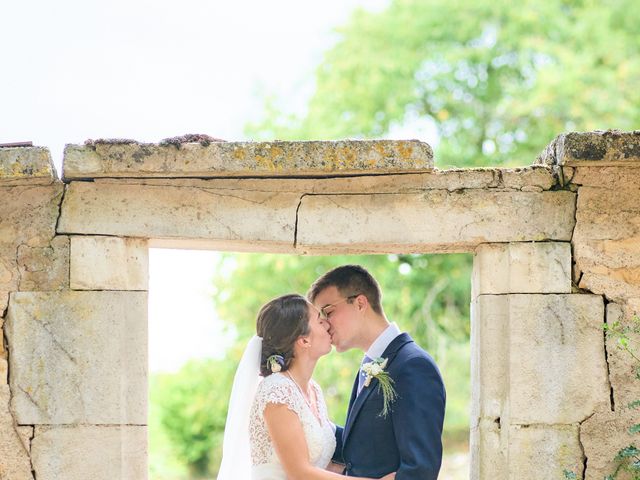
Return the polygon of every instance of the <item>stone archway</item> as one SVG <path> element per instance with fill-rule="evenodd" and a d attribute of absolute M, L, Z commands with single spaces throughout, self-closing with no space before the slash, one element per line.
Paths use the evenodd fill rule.
<path fill-rule="evenodd" d="M 566 467 L 591 478 L 602 477 L 615 450 L 629 443 L 624 434 L 630 413 L 618 407 L 639 393 L 625 379 L 632 365 L 605 343 L 601 323 L 640 309 L 640 204 L 636 201 L 640 188 L 640 135 L 597 132 L 559 136 L 533 167 L 518 169 L 433 170 L 431 148 L 417 141 L 292 142 L 155 145 L 104 141 L 65 149 L 64 182 L 56 180 L 45 148 L 0 149 L 0 227 L 0 302 L 5 348 L 0 349 L 0 478 L 146 478 L 146 314 L 148 245 L 297 253 L 423 253 L 474 252 L 472 292 L 472 478 L 557 478 Z M 612 440 L 601 432 L 606 427 L 620 434 Z"/>

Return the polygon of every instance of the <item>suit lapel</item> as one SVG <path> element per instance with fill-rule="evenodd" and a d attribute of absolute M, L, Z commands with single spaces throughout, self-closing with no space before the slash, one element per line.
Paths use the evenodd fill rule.
<path fill-rule="evenodd" d="M 374 377 L 368 387 L 363 387 L 363 390 L 357 396 L 358 376 L 356 377 L 353 388 L 346 422 L 343 434 L 343 446 L 345 445 L 349 434 L 364 404 L 373 391 L 377 390 L 378 384 L 378 380 Z M 402 333 L 393 340 L 385 350 L 382 357 L 388 359 L 386 370 L 390 365 L 396 357 L 398 351 L 406 344 L 413 341 L 408 334 Z M 358 375 L 361 373 L 358 370 Z"/>

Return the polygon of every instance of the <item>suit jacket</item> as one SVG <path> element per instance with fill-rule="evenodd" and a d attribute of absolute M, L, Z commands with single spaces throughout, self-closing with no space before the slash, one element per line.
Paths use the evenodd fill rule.
<path fill-rule="evenodd" d="M 397 397 L 391 406 L 391 412 L 385 417 L 380 416 L 383 406 L 382 392 L 375 377 L 357 396 L 357 376 L 354 383 L 345 426 L 336 428 L 336 438 L 337 444 L 333 460 L 345 465 L 344 475 L 356 477 L 381 477 L 393 471 L 397 471 L 396 480 L 436 480 L 441 465 L 442 453 L 441 437 L 445 410 L 446 394 L 440 373 L 432 357 L 417 345 L 408 334 L 403 333 L 394 339 L 384 352 L 383 357 L 388 359 L 386 370 L 394 381 Z"/>

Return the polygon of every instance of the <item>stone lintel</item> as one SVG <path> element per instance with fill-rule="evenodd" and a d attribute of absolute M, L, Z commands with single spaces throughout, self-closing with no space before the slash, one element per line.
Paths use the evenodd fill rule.
<path fill-rule="evenodd" d="M 572 237 L 575 193 L 564 191 L 540 192 L 509 192 L 478 190 L 455 191 L 429 191 L 418 194 L 318 195 L 303 196 L 298 213 L 297 247 L 302 253 L 369 252 L 392 253 L 435 253 L 471 251 L 481 243 L 554 240 L 567 241 Z"/>
<path fill-rule="evenodd" d="M 57 179 L 56 173 L 49 150 L 43 147 L 2 147 L 0 150 L 0 186 L 7 186 L 25 184 L 47 184 L 51 183 Z"/>
<path fill-rule="evenodd" d="M 300 195 L 296 193 L 267 191 L 237 191 L 206 188 L 84 182 L 72 182 L 68 187 L 63 204 L 58 230 L 72 234 L 99 235 L 177 240 L 202 240 L 221 245 L 239 245 L 280 249 L 293 248 L 296 212 L 299 202 Z"/>
<path fill-rule="evenodd" d="M 218 178 L 203 179 L 197 178 L 98 178 L 93 181 L 97 184 L 129 184 L 202 188 L 212 188 L 233 191 L 254 191 L 291 192 L 310 194 L 377 193 L 419 193 L 429 190 L 444 190 L 452 192 L 467 190 L 518 191 L 540 192 L 552 189 L 557 183 L 551 168 L 543 165 L 521 168 L 480 168 L 433 170 L 416 173 L 392 173 L 377 175 L 334 176 L 325 178 L 301 178 L 294 175 L 278 177 Z"/>
<path fill-rule="evenodd" d="M 574 132 L 562 134 L 555 138 L 546 148 L 537 159 L 536 163 L 541 164 L 564 166 L 595 165 L 622 165 L 636 167 L 640 167 L 640 130 L 625 132 L 610 130 L 608 131 Z"/>
<path fill-rule="evenodd" d="M 135 142 L 99 142 L 88 145 L 66 145 L 63 168 L 65 180 L 108 177 L 146 178 L 151 177 L 166 177 L 170 178 L 191 177 L 206 178 L 210 177 L 283 176 L 323 176 L 357 174 L 377 174 L 422 171 L 433 169 L 433 152 L 428 144 L 415 140 L 347 140 L 343 141 L 311 141 L 235 142 L 217 142 L 170 144 L 147 144 Z"/>

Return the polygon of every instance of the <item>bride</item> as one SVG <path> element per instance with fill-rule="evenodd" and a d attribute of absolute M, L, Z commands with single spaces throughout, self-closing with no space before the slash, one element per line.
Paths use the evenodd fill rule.
<path fill-rule="evenodd" d="M 329 420 L 322 390 L 311 377 L 318 359 L 331 351 L 331 339 L 328 328 L 319 311 L 302 296 L 294 293 L 273 299 L 262 307 L 257 318 L 256 334 L 249 343 L 236 372 L 231 395 L 224 437 L 222 464 L 217 480 L 328 480 L 345 478 L 336 471 L 342 471 L 342 466 L 330 463 L 336 446 L 335 427 Z M 382 479 L 392 480 L 396 473 L 390 473 Z"/>

